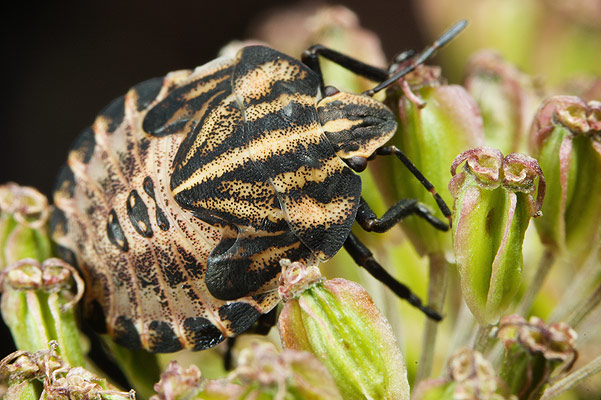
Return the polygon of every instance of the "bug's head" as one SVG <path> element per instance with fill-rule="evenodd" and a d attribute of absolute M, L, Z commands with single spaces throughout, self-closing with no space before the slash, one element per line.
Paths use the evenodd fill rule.
<path fill-rule="evenodd" d="M 382 103 L 366 95 L 343 92 L 331 87 L 326 87 L 325 96 L 317 104 L 318 115 L 325 134 L 334 147 L 338 156 L 344 160 L 350 167 L 357 171 L 361 171 L 365 168 L 367 160 L 378 148 L 382 146 L 394 135 L 397 126 L 393 113 Z"/>

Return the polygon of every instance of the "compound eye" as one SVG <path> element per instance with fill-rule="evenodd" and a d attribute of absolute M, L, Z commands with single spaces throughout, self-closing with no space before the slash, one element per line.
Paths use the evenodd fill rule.
<path fill-rule="evenodd" d="M 332 96 L 340 92 L 339 91 L 339 90 L 333 86 L 326 86 L 324 89 L 324 96 L 327 97 Z"/>
<path fill-rule="evenodd" d="M 367 166 L 367 159 L 363 157 L 358 156 L 354 156 L 347 159 L 344 159 L 345 163 L 352 169 L 356 172 L 361 172 L 365 170 Z"/>

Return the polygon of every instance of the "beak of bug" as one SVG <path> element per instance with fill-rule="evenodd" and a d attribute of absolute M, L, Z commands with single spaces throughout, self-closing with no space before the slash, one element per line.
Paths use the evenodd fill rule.
<path fill-rule="evenodd" d="M 367 160 L 378 148 L 383 146 L 394 135 L 397 126 L 394 115 L 384 104 L 366 95 L 341 92 L 329 87 L 326 91 L 326 96 L 318 102 L 317 109 L 320 121 L 325 134 L 328 139 L 334 147 L 337 154 L 342 159 L 354 170 L 359 172 L 366 168 Z"/>

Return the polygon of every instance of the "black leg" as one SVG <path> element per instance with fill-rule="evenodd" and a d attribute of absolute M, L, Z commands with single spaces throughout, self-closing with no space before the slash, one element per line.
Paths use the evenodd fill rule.
<path fill-rule="evenodd" d="M 375 82 L 381 82 L 375 87 L 363 93 L 371 96 L 387 87 L 416 68 L 416 66 L 423 63 L 429 58 L 441 47 L 447 43 L 459 33 L 466 25 L 466 21 L 463 20 L 456 24 L 444 33 L 430 46 L 429 46 L 420 53 L 416 55 L 413 50 L 406 51 L 397 56 L 393 65 L 397 65 L 411 58 L 414 58 L 410 65 L 392 74 L 386 70 L 363 62 L 332 49 L 319 45 L 313 45 L 302 54 L 301 60 L 319 76 L 321 83 L 321 89 L 324 90 L 325 86 L 319 62 L 318 56 L 321 56 L 359 75 L 369 79 Z"/>
<path fill-rule="evenodd" d="M 450 226 L 452 223 L 451 214 L 450 210 L 442 198 L 437 192 L 433 185 L 425 177 L 418 169 L 407 157 L 402 151 L 395 146 L 388 146 L 377 149 L 376 153 L 378 155 L 395 155 L 409 170 L 418 180 L 433 196 L 439 208 L 443 214 L 449 221 Z"/>
<path fill-rule="evenodd" d="M 322 91 L 324 87 L 323 77 L 320 66 L 318 56 L 321 56 L 351 71 L 358 75 L 362 76 L 375 82 L 380 82 L 387 79 L 389 75 L 388 71 L 384 69 L 370 65 L 332 49 L 319 45 L 313 45 L 302 53 L 301 60 L 320 77 Z"/>
<path fill-rule="evenodd" d="M 356 220 L 364 230 L 371 232 L 376 232 L 380 233 L 388 231 L 396 224 L 406 217 L 412 215 L 416 215 L 424 219 L 434 227 L 442 231 L 449 231 L 449 226 L 444 222 L 431 214 L 428 208 L 414 199 L 403 199 L 399 201 L 384 213 L 384 215 L 379 219 L 362 197 L 357 213 Z"/>
<path fill-rule="evenodd" d="M 252 333 L 266 336 L 274 325 L 275 326 L 277 322 L 277 307 L 267 313 L 260 315 L 257 321 L 246 333 Z M 233 369 L 233 350 L 237 337 L 231 337 L 226 339 L 226 350 L 224 356 L 224 367 L 227 372 Z"/>
<path fill-rule="evenodd" d="M 411 72 L 419 65 L 424 63 L 428 59 L 433 56 L 437 50 L 446 44 L 464 29 L 467 23 L 464 19 L 454 25 L 440 36 L 433 44 L 429 46 L 420 53 L 410 57 L 414 59 L 409 65 L 391 75 L 385 80 L 372 89 L 369 90 L 363 93 L 370 96 L 386 88 L 404 76 Z M 403 53 L 398 57 L 401 61 L 405 61 L 410 58 L 407 53 Z"/>
<path fill-rule="evenodd" d="M 344 247 L 356 263 L 366 269 L 372 276 L 392 290 L 398 297 L 407 300 L 410 304 L 419 309 L 431 319 L 438 321 L 442 319 L 441 315 L 434 310 L 423 304 L 420 298 L 415 295 L 407 286 L 399 282 L 384 269 L 373 257 L 371 252 L 354 234 L 350 233 L 344 244 Z"/>

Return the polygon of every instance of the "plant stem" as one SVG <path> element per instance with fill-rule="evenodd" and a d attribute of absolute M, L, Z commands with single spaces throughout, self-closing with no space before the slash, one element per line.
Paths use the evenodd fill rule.
<path fill-rule="evenodd" d="M 587 300 L 578 308 L 571 314 L 567 321 L 567 322 L 572 328 L 576 328 L 585 317 L 594 309 L 601 303 L 601 283 Z"/>
<path fill-rule="evenodd" d="M 428 296 L 429 306 L 441 314 L 444 304 L 448 281 L 448 264 L 443 254 L 431 254 L 429 257 L 429 283 Z M 430 376 L 433 362 L 438 328 L 439 322 L 427 318 L 425 326 L 422 345 L 422 351 L 420 357 L 418 369 L 416 376 L 416 383 Z"/>
<path fill-rule="evenodd" d="M 495 325 L 481 325 L 478 329 L 475 336 L 473 348 L 480 353 L 485 354 L 488 350 L 490 346 L 491 342 L 491 332 L 495 327 Z"/>
<path fill-rule="evenodd" d="M 573 372 L 556 382 L 545 391 L 541 399 L 542 400 L 549 400 L 555 398 L 565 391 L 570 389 L 579 384 L 584 380 L 589 377 L 596 374 L 601 373 L 601 356 L 599 356 L 583 367 Z"/>
<path fill-rule="evenodd" d="M 534 276 L 524 295 L 518 308 L 518 313 L 526 318 L 536 297 L 542 286 L 549 272 L 555 261 L 555 252 L 554 252 L 547 248 L 544 252 Z"/>
<path fill-rule="evenodd" d="M 550 318 L 550 322 L 556 322 L 570 318 L 572 328 L 572 323 L 580 321 L 596 304 L 587 305 L 591 300 L 594 304 L 595 297 L 600 295 L 595 293 L 594 288 L 601 283 L 601 273 L 597 259 L 595 259 L 585 265 L 578 272 L 575 277 L 565 291 L 561 299 Z M 585 301 L 584 296 L 592 291 L 594 293 Z M 584 313 L 578 317 L 579 313 Z M 592 307 L 587 310 L 588 306 Z"/>

